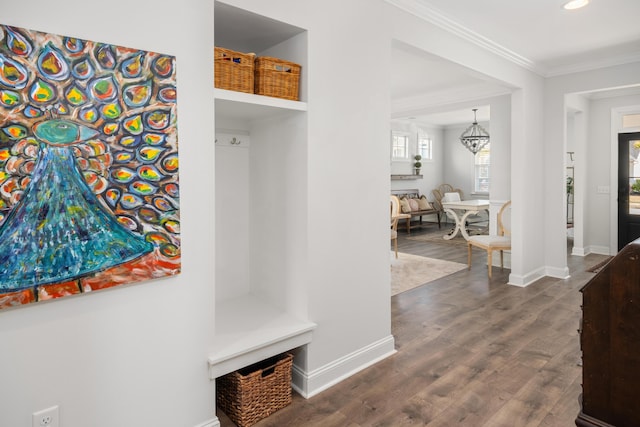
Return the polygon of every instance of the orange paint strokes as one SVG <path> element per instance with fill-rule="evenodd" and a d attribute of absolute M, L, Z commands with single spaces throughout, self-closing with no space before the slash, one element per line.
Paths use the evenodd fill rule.
<path fill-rule="evenodd" d="M 147 255 L 131 262 L 105 270 L 93 276 L 75 281 L 37 286 L 37 299 L 33 288 L 16 292 L 0 293 L 0 309 L 13 307 L 33 303 L 37 300 L 43 301 L 81 293 L 114 287 L 126 284 L 179 274 L 181 270 L 181 262 L 180 257 L 169 259 L 161 255 L 157 250 Z"/>
<path fill-rule="evenodd" d="M 39 301 L 53 299 L 62 297 L 81 293 L 78 281 L 69 281 L 71 282 L 57 283 L 58 284 L 41 285 L 37 287 L 38 299 Z"/>
<path fill-rule="evenodd" d="M 153 252 L 133 261 L 108 269 L 93 276 L 81 279 L 81 287 L 84 292 L 88 292 L 156 278 L 179 274 L 181 262 L 179 257 L 169 260 L 162 256 L 157 250 Z"/>
<path fill-rule="evenodd" d="M 23 291 L 4 293 L 0 293 L 0 309 L 8 308 L 26 304 L 32 303 L 36 301 L 35 295 L 32 289 L 22 290 Z"/>
<path fill-rule="evenodd" d="M 11 152 L 10 154 L 9 148 L 3 148 L 5 149 L 0 149 L 0 162 L 3 162 L 7 160 L 11 157 Z"/>

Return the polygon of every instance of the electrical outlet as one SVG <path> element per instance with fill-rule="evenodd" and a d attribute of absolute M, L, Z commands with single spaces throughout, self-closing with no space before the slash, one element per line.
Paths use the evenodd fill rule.
<path fill-rule="evenodd" d="M 35 412 L 32 415 L 32 427 L 59 427 L 59 410 L 57 405 L 52 407 Z"/>

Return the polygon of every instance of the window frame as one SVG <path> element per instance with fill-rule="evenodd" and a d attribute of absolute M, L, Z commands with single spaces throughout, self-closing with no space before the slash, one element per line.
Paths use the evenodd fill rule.
<path fill-rule="evenodd" d="M 421 162 L 429 161 L 433 161 L 433 139 L 426 133 L 418 132 L 416 146 L 416 153 L 422 156 Z M 424 140 L 427 144 L 427 148 L 426 152 L 422 150 L 422 144 Z"/>
<path fill-rule="evenodd" d="M 391 133 L 391 139 L 390 143 L 391 147 L 391 160 L 399 162 L 408 162 L 411 160 L 410 147 L 410 133 L 405 131 L 393 130 Z M 396 143 L 400 138 L 404 139 L 402 150 L 404 151 L 404 155 L 400 156 L 396 156 L 396 147 L 400 148 L 400 145 Z"/>
<path fill-rule="evenodd" d="M 483 147 L 484 148 L 474 155 L 474 183 L 473 181 L 474 194 L 489 194 L 491 182 L 491 164 L 490 147 L 491 143 L 490 142 Z M 481 186 L 480 182 L 481 180 L 485 180 L 486 184 Z M 483 169 L 486 169 L 486 175 L 479 172 Z"/>

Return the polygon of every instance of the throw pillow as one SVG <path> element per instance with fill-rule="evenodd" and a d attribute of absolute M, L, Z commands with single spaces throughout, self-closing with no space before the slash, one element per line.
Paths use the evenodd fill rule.
<path fill-rule="evenodd" d="M 419 198 L 418 201 L 420 211 L 421 210 L 427 210 L 431 209 L 431 206 L 426 197 L 424 195 Z"/>
<path fill-rule="evenodd" d="M 411 198 L 410 200 L 409 198 L 409 203 L 411 211 L 416 211 L 420 210 L 418 200 L 416 199 Z"/>
<path fill-rule="evenodd" d="M 402 213 L 409 213 L 411 212 L 411 208 L 408 199 L 407 199 L 403 197 L 403 198 L 400 199 L 400 204 Z"/>

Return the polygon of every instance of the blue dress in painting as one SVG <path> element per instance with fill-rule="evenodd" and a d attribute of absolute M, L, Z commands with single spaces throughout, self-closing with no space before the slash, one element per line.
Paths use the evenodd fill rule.
<path fill-rule="evenodd" d="M 17 291 L 40 285 L 70 281 L 136 259 L 153 250 L 153 245 L 145 240 L 143 236 L 133 233 L 118 222 L 111 212 L 104 207 L 86 183 L 82 173 L 77 166 L 72 146 L 95 136 L 98 132 L 66 120 L 54 119 L 37 124 L 34 128 L 34 134 L 41 144 L 39 159 L 22 199 L 0 227 L 0 292 Z"/>

